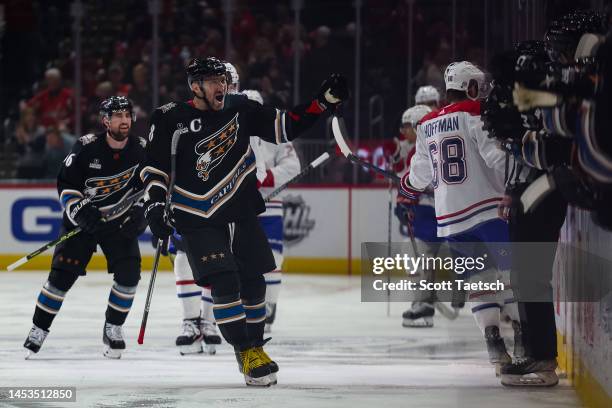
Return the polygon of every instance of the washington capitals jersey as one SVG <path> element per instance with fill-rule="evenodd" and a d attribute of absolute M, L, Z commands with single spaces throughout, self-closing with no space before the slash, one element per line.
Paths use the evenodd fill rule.
<path fill-rule="evenodd" d="M 485 221 L 497 218 L 497 206 L 503 198 L 506 155 L 482 128 L 483 124 L 480 118 L 480 103 L 476 101 L 461 101 L 447 106 L 436 112 L 431 112 L 422 119 L 417 129 L 416 151 L 411 161 L 409 179 L 411 185 L 418 189 L 423 190 L 431 183 L 434 189 L 434 198 L 439 237 L 443 237 L 463 232 Z"/>
<path fill-rule="evenodd" d="M 90 197 L 93 204 L 103 212 L 143 187 L 138 176 L 140 163 L 144 160 L 144 139 L 130 136 L 126 146 L 120 150 L 113 150 L 106 141 L 106 133 L 99 134 L 90 134 L 80 137 L 75 144 L 70 154 L 64 159 L 57 180 L 57 186 L 61 203 L 64 209 L 64 223 L 68 227 L 77 225 L 71 215 L 72 206 L 85 197 Z M 115 215 L 111 219 L 118 219 L 130 209 L 129 205 L 125 210 Z"/>
<path fill-rule="evenodd" d="M 264 211 L 264 202 L 257 188 L 255 155 L 249 143 L 251 135 L 256 135 L 266 141 L 277 144 L 288 142 L 312 125 L 324 110 L 315 101 L 289 111 L 283 111 L 251 101 L 243 95 L 226 95 L 224 110 L 217 111 L 196 109 L 191 102 L 173 102 L 156 109 L 152 116 L 148 141 L 146 165 L 141 172 L 147 197 L 155 201 L 165 201 L 170 178 L 171 162 L 170 151 L 173 134 L 180 135 L 177 148 L 175 185 L 171 197 L 171 206 L 175 223 L 179 230 L 195 227 L 201 222 L 219 224 L 238 220 L 250 212 L 258 214 Z"/>

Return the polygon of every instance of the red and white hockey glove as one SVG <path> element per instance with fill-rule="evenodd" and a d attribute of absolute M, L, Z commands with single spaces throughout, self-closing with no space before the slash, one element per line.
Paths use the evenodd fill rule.
<path fill-rule="evenodd" d="M 401 179 L 398 192 L 404 197 L 409 200 L 415 201 L 413 205 L 419 204 L 418 203 L 419 198 L 423 191 L 415 188 L 410 184 L 409 178 L 410 172 L 406 172 L 406 173 Z"/>

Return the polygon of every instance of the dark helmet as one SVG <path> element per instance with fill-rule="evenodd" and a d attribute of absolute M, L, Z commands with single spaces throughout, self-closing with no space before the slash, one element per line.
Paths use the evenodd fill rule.
<path fill-rule="evenodd" d="M 105 117 L 110 118 L 114 112 L 125 111 L 129 111 L 132 117 L 132 121 L 135 122 L 136 118 L 132 103 L 127 97 L 123 96 L 112 96 L 102 102 L 100 106 L 100 115 Z"/>
<path fill-rule="evenodd" d="M 192 59 L 186 67 L 186 71 L 189 85 L 194 81 L 203 79 L 207 77 L 216 76 L 227 75 L 226 65 L 220 60 L 214 57 L 207 57 L 203 59 L 197 58 Z"/>
<path fill-rule="evenodd" d="M 581 37 L 584 33 L 603 34 L 606 32 L 606 20 L 604 14 L 592 11 L 577 11 L 565 15 L 561 18 L 552 22 L 545 35 L 546 46 L 546 50 L 550 58 L 554 62 L 561 62 L 568 63 L 573 61 L 575 52 Z M 561 61 L 562 57 L 566 61 Z"/>

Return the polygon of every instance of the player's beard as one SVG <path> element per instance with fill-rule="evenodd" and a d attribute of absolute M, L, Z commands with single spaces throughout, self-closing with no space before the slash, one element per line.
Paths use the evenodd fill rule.
<path fill-rule="evenodd" d="M 125 134 L 121 132 L 121 131 L 118 127 L 117 131 L 113 131 L 113 130 L 109 128 L 108 131 L 109 136 L 116 141 L 121 142 L 127 139 L 129 136 L 130 129 L 128 129 L 125 133 Z"/>

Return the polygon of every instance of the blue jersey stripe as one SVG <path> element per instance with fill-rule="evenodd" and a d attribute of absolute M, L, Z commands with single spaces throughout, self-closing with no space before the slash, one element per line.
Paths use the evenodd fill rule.
<path fill-rule="evenodd" d="M 264 317 L 266 313 L 265 306 L 265 305 L 260 308 L 254 309 L 245 309 L 245 314 L 247 319 L 254 319 L 262 317 Z"/>
<path fill-rule="evenodd" d="M 242 303 L 238 305 L 227 308 L 220 309 L 218 308 L 213 309 L 215 319 L 219 320 L 239 316 L 245 313 Z"/>
<path fill-rule="evenodd" d="M 38 299 L 39 302 L 44 305 L 56 310 L 59 310 L 63 302 L 55 300 L 48 297 L 42 293 L 40 293 Z"/>
<path fill-rule="evenodd" d="M 133 302 L 133 298 L 128 299 L 124 299 L 111 292 L 109 296 L 109 302 L 110 302 L 118 306 L 125 308 L 129 308 L 131 307 Z"/>

